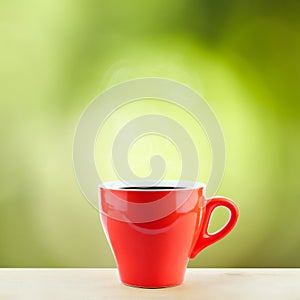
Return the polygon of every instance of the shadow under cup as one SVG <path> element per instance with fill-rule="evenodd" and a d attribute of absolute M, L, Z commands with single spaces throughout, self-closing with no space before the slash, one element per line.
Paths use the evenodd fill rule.
<path fill-rule="evenodd" d="M 167 181 L 155 186 L 146 185 L 141 182 L 133 186 L 125 186 L 120 183 L 114 182 L 102 184 L 99 189 L 100 214 L 103 227 L 115 257 L 121 280 L 125 284 L 133 286 L 149 288 L 157 288 L 177 285 L 183 282 L 185 272 L 189 259 L 194 257 L 204 248 L 222 238 L 231 231 L 238 219 L 238 209 L 232 201 L 223 197 L 217 197 L 206 200 L 204 194 L 205 184 L 195 183 L 186 186 L 176 187 L 177 182 Z M 212 235 L 208 233 L 209 220 L 214 209 L 219 206 L 224 206 L 228 208 L 231 214 L 229 221 L 222 229 Z"/>

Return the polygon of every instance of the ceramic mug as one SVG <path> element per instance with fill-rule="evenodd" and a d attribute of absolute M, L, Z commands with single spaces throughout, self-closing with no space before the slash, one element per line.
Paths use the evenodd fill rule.
<path fill-rule="evenodd" d="M 149 182 L 138 181 L 126 186 L 120 182 L 111 182 L 102 184 L 99 188 L 100 214 L 103 227 L 112 250 L 117 264 L 121 281 L 125 284 L 138 287 L 151 288 L 157 288 L 177 285 L 183 282 L 187 264 L 190 258 L 194 258 L 201 250 L 221 239 L 231 231 L 237 222 L 239 212 L 237 206 L 227 198 L 221 197 L 205 198 L 205 185 L 201 183 L 185 182 L 179 188 L 176 181 L 162 181 L 154 186 Z M 208 233 L 209 222 L 214 209 L 221 206 L 228 208 L 230 212 L 230 219 L 223 228 L 212 234 Z"/>

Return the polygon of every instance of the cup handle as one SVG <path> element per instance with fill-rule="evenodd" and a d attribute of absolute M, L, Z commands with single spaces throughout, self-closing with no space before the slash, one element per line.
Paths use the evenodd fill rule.
<path fill-rule="evenodd" d="M 227 198 L 221 197 L 214 197 L 210 199 L 207 199 L 207 203 L 205 207 L 204 216 L 200 226 L 200 232 L 198 233 L 198 237 L 194 245 L 189 258 L 194 258 L 201 250 L 223 238 L 225 236 L 232 230 L 236 223 L 238 219 L 239 213 L 238 209 L 234 202 Z M 230 212 L 230 217 L 228 221 L 221 229 L 216 232 L 212 234 L 208 234 L 208 229 L 212 213 L 216 208 L 221 206 L 228 208 Z"/>

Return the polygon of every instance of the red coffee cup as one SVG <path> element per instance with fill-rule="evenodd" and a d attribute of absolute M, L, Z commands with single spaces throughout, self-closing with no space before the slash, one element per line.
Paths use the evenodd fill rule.
<path fill-rule="evenodd" d="M 156 288 L 172 286 L 182 283 L 189 258 L 194 258 L 200 251 L 224 237 L 232 230 L 238 219 L 238 207 L 230 200 L 223 197 L 214 197 L 207 200 L 204 195 L 205 185 L 201 183 L 186 182 L 177 188 L 178 181 L 163 181 L 154 186 L 149 182 L 136 181 L 126 185 L 119 182 L 111 182 L 102 184 L 99 189 L 100 207 L 100 214 L 103 227 L 115 257 L 121 280 L 125 284 L 138 287 L 151 288 Z M 230 210 L 230 219 L 222 229 L 212 234 L 208 234 L 209 223 L 213 210 L 222 205 Z"/>

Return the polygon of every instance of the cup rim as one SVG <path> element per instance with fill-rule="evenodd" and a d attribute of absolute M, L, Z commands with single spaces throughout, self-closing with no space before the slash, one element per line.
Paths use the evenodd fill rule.
<path fill-rule="evenodd" d="M 111 181 L 103 182 L 97 186 L 98 188 L 108 190 L 124 191 L 125 192 L 130 191 L 141 192 L 145 192 L 172 191 L 177 191 L 175 192 L 181 191 L 194 190 L 202 188 L 205 189 L 206 185 L 204 183 L 196 181 L 180 180 L 163 180 L 159 181 L 151 180 L 129 180 L 125 182 L 121 181 Z M 155 189 L 156 188 L 148 189 L 141 189 L 135 187 L 144 187 L 146 186 L 153 187 L 157 186 L 158 187 L 167 187 L 163 188 Z M 184 187 L 180 189 L 174 189 L 174 187 Z"/>

